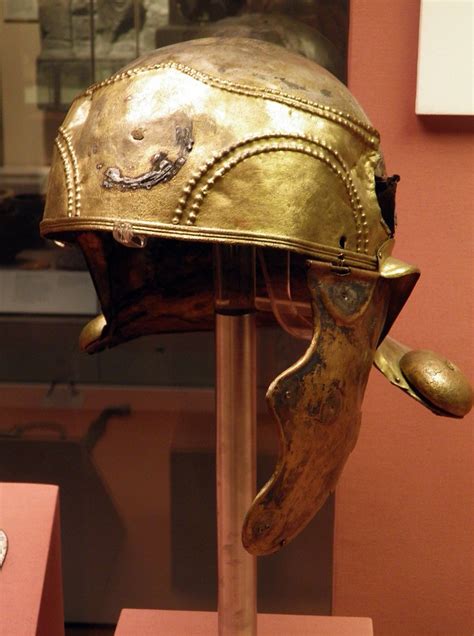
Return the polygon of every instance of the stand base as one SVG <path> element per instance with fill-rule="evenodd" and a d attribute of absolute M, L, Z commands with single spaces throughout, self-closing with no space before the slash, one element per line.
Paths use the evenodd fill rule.
<path fill-rule="evenodd" d="M 158 610 L 143 610 L 123 609 L 115 632 L 115 636 L 178 636 L 210 636 L 217 635 L 217 613 L 209 612 Z M 368 618 L 360 618 L 295 615 L 258 614 L 258 636 L 373 636 L 372 620 Z"/>

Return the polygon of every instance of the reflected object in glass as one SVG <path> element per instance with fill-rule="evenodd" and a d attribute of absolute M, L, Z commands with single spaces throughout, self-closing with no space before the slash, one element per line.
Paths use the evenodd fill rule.
<path fill-rule="evenodd" d="M 39 16 L 41 40 L 41 52 L 37 61 L 37 78 L 40 107 L 47 110 L 66 110 L 77 93 L 93 81 L 107 76 L 138 55 L 141 47 L 146 48 L 153 46 L 155 29 L 168 22 L 168 0 L 96 0 L 92 2 L 78 0 L 39 0 Z"/>
<path fill-rule="evenodd" d="M 105 319 L 81 339 L 85 350 L 93 352 L 145 334 L 214 328 L 212 244 L 255 246 L 261 251 L 267 273 L 271 271 L 271 291 L 267 290 L 263 272 L 257 272 L 257 322 L 264 325 L 276 321 L 271 308 L 278 305 L 281 325 L 292 323 L 305 338 L 309 327 L 311 341 L 303 357 L 271 383 L 266 397 L 280 435 L 280 458 L 272 477 L 257 496 L 244 521 L 243 542 L 250 553 L 261 555 L 278 551 L 305 527 L 333 490 L 359 433 L 361 404 L 376 349 L 384 339 L 419 278 L 418 269 L 392 258 L 396 179 L 386 176 L 378 133 L 345 86 L 317 63 L 268 42 L 239 38 L 212 38 L 197 40 L 153 52 L 124 68 L 120 73 L 91 87 L 77 98 L 60 130 L 50 177 L 47 206 L 41 230 L 50 237 L 76 239 L 85 254 L 100 299 Z M 111 167 L 138 179 L 150 169 L 150 162 L 158 152 L 175 158 L 181 149 L 175 132 L 191 119 L 194 144 L 180 168 L 167 182 L 158 181 L 149 188 L 108 188 L 103 183 Z M 135 250 L 115 241 L 111 233 L 118 222 L 130 224 L 130 232 L 150 237 L 144 249 Z M 281 305 L 295 302 L 294 312 L 283 312 Z"/>
<path fill-rule="evenodd" d="M 192 22 L 213 21 L 217 21 L 230 15 L 234 15 L 245 6 L 245 0 L 179 0 L 177 4 L 180 12 L 184 18 Z"/>
<path fill-rule="evenodd" d="M 24 249 L 41 247 L 43 240 L 40 235 L 39 226 L 43 214 L 44 204 L 44 196 L 37 194 L 21 194 L 15 195 L 10 191 L 1 191 L 0 196 L 0 264 L 10 264 L 14 262 L 17 254 Z"/>
<path fill-rule="evenodd" d="M 299 54 L 318 63 L 341 80 L 345 77 L 345 62 L 340 50 L 319 31 L 290 16 L 279 14 L 248 13 L 228 18 L 203 26 L 195 37 L 233 37 L 252 38 L 277 44 L 288 50 Z"/>

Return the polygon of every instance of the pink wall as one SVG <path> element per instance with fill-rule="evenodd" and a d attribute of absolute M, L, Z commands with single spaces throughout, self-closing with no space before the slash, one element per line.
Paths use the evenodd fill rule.
<path fill-rule="evenodd" d="M 364 407 L 364 420 L 360 441 L 349 461 L 336 496 L 334 614 L 372 616 L 376 636 L 472 636 L 473 616 L 472 415 L 463 420 L 439 419 L 387 383 L 381 375 L 373 371 Z M 391 334 L 414 347 L 437 349 L 452 359 L 472 378 L 473 236 L 474 166 L 473 117 L 416 117 L 415 103 L 419 2 L 412 0 L 351 0 L 349 86 L 381 134 L 388 172 L 402 174 L 398 195 L 398 226 L 396 256 L 420 266 L 423 276 Z"/>

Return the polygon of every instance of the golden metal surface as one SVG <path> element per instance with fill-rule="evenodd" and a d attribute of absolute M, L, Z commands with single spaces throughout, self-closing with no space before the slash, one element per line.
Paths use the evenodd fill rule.
<path fill-rule="evenodd" d="M 52 238 L 78 241 L 91 271 L 104 314 L 84 329 L 80 345 L 90 353 L 142 335 L 166 331 L 210 329 L 215 325 L 211 243 L 255 245 L 263 249 L 271 284 L 257 271 L 257 295 L 260 325 L 275 319 L 261 307 L 278 307 L 280 323 L 305 337 L 312 326 L 314 334 L 306 355 L 271 384 L 267 402 L 280 427 L 281 456 L 274 475 L 254 501 L 244 521 L 243 543 L 252 554 L 270 554 L 292 539 L 311 519 L 333 489 L 358 436 L 363 395 L 372 359 L 389 379 L 436 412 L 460 417 L 469 407 L 468 388 L 460 373 L 432 354 L 410 354 L 407 348 L 385 336 L 419 278 L 419 270 L 392 257 L 396 177 L 385 179 L 378 135 L 346 87 L 315 63 L 271 44 L 248 39 L 210 38 L 167 47 L 140 58 L 112 77 L 90 88 L 75 101 L 60 130 L 52 166 L 42 233 Z M 313 312 L 309 326 L 304 307 L 310 302 Z M 307 257 L 311 259 L 307 275 L 308 288 L 303 274 Z"/>
<path fill-rule="evenodd" d="M 268 389 L 267 402 L 279 425 L 280 433 L 280 458 L 274 474 L 257 496 L 245 519 L 242 536 L 244 545 L 252 554 L 263 555 L 277 551 L 303 529 L 321 507 L 335 486 L 347 459 L 357 440 L 361 416 L 360 409 L 377 342 L 383 325 L 388 304 L 389 291 L 378 273 L 352 270 L 349 274 L 337 274 L 331 266 L 312 261 L 308 273 L 308 283 L 312 296 L 314 335 L 307 352 L 296 364 L 278 377 Z"/>
<path fill-rule="evenodd" d="M 471 386 L 460 370 L 454 363 L 434 352 L 426 350 L 408 351 L 400 360 L 400 369 L 411 386 L 428 401 L 443 412 L 458 417 L 463 417 L 471 410 L 473 397 Z"/>
<path fill-rule="evenodd" d="M 256 485 L 256 331 L 255 314 L 216 315 L 216 407 L 217 441 L 216 459 L 217 465 L 217 497 L 218 563 L 218 623 L 220 636 L 251 636 L 256 634 L 256 560 L 243 547 L 240 538 L 243 519 L 255 495 Z"/>
<path fill-rule="evenodd" d="M 367 269 L 377 269 L 377 251 L 390 234 L 382 218 L 375 191 L 374 173 L 380 161 L 379 136 L 345 86 L 317 64 L 269 43 L 249 39 L 211 38 L 163 48 L 137 60 L 115 76 L 94 86 L 75 100 L 59 133 L 52 167 L 42 233 L 54 237 L 82 230 L 112 230 L 117 222 L 127 221 L 134 233 L 199 241 L 238 242 L 284 248 L 329 261 L 343 253 L 348 264 Z"/>
<path fill-rule="evenodd" d="M 392 257 L 390 254 L 394 241 L 390 239 L 379 251 L 379 267 L 380 275 L 385 281 L 390 290 L 390 297 L 385 324 L 380 337 L 380 342 L 383 341 L 409 297 L 420 276 L 420 270 L 415 266 L 411 265 Z"/>
<path fill-rule="evenodd" d="M 394 384 L 438 415 L 457 417 L 463 417 L 471 410 L 473 398 L 472 389 L 469 382 L 462 372 L 454 363 L 434 352 L 425 350 L 413 350 L 387 336 L 377 350 L 374 362 L 377 368 Z"/>
<path fill-rule="evenodd" d="M 103 314 L 99 314 L 99 315 L 87 323 L 82 330 L 79 337 L 79 346 L 81 350 L 86 351 L 93 348 L 95 344 L 99 341 L 106 326 L 106 320 Z"/>

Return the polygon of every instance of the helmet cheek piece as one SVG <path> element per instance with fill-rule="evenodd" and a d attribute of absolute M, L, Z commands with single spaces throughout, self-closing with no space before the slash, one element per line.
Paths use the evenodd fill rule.
<path fill-rule="evenodd" d="M 419 278 L 419 270 L 388 255 L 394 241 L 388 241 L 379 252 L 379 272 L 374 272 L 353 268 L 345 268 L 312 260 L 308 262 L 307 279 L 312 311 L 312 337 L 307 351 L 300 360 L 274 380 L 267 391 L 267 404 L 278 425 L 280 441 L 280 457 L 273 475 L 258 494 L 245 518 L 242 534 L 243 544 L 251 554 L 264 555 L 277 551 L 299 533 L 319 510 L 335 487 L 349 455 L 357 441 L 361 418 L 361 406 L 372 362 L 394 383 L 438 414 L 462 417 L 470 410 L 472 399 L 470 385 L 456 366 L 431 352 L 415 352 L 386 336 Z M 273 306 L 278 318 L 278 301 L 273 301 Z M 290 320 L 281 324 L 289 331 Z M 267 287 L 271 282 L 271 276 L 267 276 Z"/>
<path fill-rule="evenodd" d="M 309 347 L 301 359 L 277 378 L 269 387 L 267 397 L 268 407 L 278 423 L 280 438 L 280 457 L 274 474 L 255 499 L 245 519 L 242 536 L 244 545 L 251 554 L 262 555 L 277 551 L 301 531 L 321 507 L 335 486 L 347 459 L 357 440 L 361 417 L 361 405 L 376 346 L 385 322 L 389 301 L 389 290 L 379 273 L 351 268 L 350 273 L 342 273 L 330 264 L 308 260 L 307 282 L 311 297 L 313 334 Z"/>

